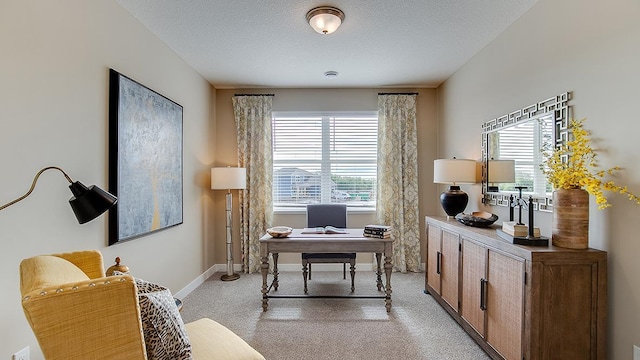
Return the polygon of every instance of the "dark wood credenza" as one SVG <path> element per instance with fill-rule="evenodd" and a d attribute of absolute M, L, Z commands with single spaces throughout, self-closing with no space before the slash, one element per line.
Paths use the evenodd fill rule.
<path fill-rule="evenodd" d="M 425 220 L 427 239 L 427 265 L 425 289 L 465 330 L 493 359 L 606 359 L 607 268 L 607 253 L 596 249 L 576 250 L 550 246 L 538 247 L 515 245 L 497 236 L 496 231 L 499 227 L 479 228 L 466 226 L 453 219 L 427 216 Z"/>

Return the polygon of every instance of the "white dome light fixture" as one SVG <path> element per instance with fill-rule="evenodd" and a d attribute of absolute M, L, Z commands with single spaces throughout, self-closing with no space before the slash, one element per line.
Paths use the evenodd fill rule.
<path fill-rule="evenodd" d="M 335 7 L 327 6 L 322 6 L 311 9 L 306 15 L 306 18 L 311 27 L 317 32 L 321 34 L 330 34 L 337 30 L 338 28 L 344 20 L 345 16 L 341 10 Z"/>

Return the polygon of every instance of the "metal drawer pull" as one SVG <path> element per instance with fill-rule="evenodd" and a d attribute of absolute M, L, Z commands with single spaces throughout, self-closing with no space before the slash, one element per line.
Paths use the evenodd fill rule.
<path fill-rule="evenodd" d="M 436 272 L 439 276 L 441 273 L 441 261 L 442 253 L 439 251 L 438 250 L 436 259 L 437 261 L 437 265 Z"/>
<path fill-rule="evenodd" d="M 480 283 L 480 309 L 484 311 L 486 311 L 487 307 L 486 306 L 487 286 L 487 280 L 481 278 Z"/>

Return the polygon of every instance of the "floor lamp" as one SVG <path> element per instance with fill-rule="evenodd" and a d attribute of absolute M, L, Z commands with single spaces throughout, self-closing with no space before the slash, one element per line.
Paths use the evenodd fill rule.
<path fill-rule="evenodd" d="M 231 189 L 246 189 L 246 169 L 235 167 L 215 167 L 211 169 L 211 188 L 215 190 L 227 190 L 226 197 L 226 234 L 227 272 L 221 276 L 221 281 L 230 281 L 238 279 L 240 275 L 234 272 L 233 265 L 232 227 L 232 198 Z"/>

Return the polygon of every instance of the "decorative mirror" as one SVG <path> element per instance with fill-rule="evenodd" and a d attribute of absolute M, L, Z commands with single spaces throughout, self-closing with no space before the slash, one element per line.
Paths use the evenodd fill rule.
<path fill-rule="evenodd" d="M 554 146 L 558 147 L 567 140 L 569 133 L 570 106 L 567 104 L 570 99 L 570 92 L 566 92 L 504 115 L 486 122 L 482 126 L 483 179 L 482 183 L 483 203 L 488 205 L 509 206 L 509 195 L 517 195 L 516 186 L 527 186 L 522 194 L 533 196 L 533 209 L 541 211 L 552 212 L 552 187 L 539 167 L 544 161 L 542 151 L 545 147 Z M 498 171 L 502 171 L 498 166 L 502 167 L 510 162 L 503 160 L 510 160 L 515 166 L 515 183 L 495 184 L 491 180 L 498 177 Z M 495 168 L 492 176 L 492 164 Z"/>

